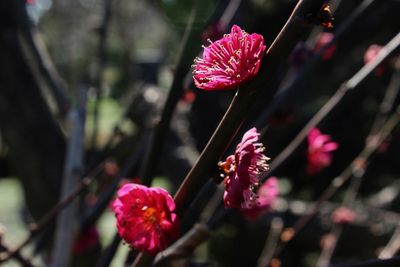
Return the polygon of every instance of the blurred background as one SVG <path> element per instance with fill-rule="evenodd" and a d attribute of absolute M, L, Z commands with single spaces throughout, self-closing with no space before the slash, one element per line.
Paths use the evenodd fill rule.
<path fill-rule="evenodd" d="M 146 174 L 154 177 L 153 184 L 161 186 L 173 193 L 197 159 L 233 98 L 235 91 L 207 92 L 194 88 L 190 67 L 209 37 L 213 41 L 230 31 L 231 25 L 237 24 L 248 32 L 262 34 L 268 47 L 285 23 L 297 1 L 287 0 L 191 0 L 113 0 L 14 0 L 0 2 L 0 241 L 10 248 L 15 247 L 29 235 L 29 226 L 36 223 L 86 176 L 94 177 L 94 181 L 81 192 L 74 202 L 75 215 L 69 218 L 76 227 L 71 250 L 72 266 L 97 266 L 99 256 L 112 240 L 115 233 L 115 221 L 108 204 L 119 184 L 125 180 L 139 182 L 146 153 L 170 91 L 175 90 L 174 112 L 164 141 Z M 242 128 L 241 133 L 254 126 L 262 131 L 266 154 L 273 159 L 292 139 L 344 82 L 366 64 L 366 53 L 371 45 L 385 46 L 400 30 L 400 0 L 366 1 L 330 1 L 334 21 L 332 30 L 317 25 L 297 45 L 291 53 L 282 58 L 273 86 L 285 92 L 271 104 L 259 99 Z M 384 61 L 372 74 L 355 89 L 348 93 L 318 127 L 339 144 L 331 165 L 316 175 L 307 174 L 306 141 L 273 173 L 280 181 L 280 197 L 272 211 L 256 220 L 250 221 L 232 212 L 215 230 L 211 239 L 198 248 L 183 266 L 256 266 L 274 218 L 281 218 L 284 227 L 290 227 L 364 148 L 388 88 L 394 87 L 384 118 L 394 112 L 400 100 L 396 91 L 400 86 L 397 52 Z M 397 127 L 385 139 L 369 160 L 361 163 L 362 179 L 351 207 L 357 218 L 344 226 L 331 259 L 332 264 L 378 257 L 390 240 L 400 234 L 399 161 L 400 141 Z M 351 183 L 346 183 L 332 198 L 324 202 L 317 215 L 285 248 L 280 256 L 281 266 L 315 266 L 335 227 L 330 215 L 341 204 Z M 36 266 L 46 266 L 55 256 L 57 224 L 52 220 L 21 253 Z M 110 266 L 123 266 L 129 247 L 121 244 Z M 21 262 L 14 258 L 0 265 L 5 266 L 21 266 Z M 399 253 L 392 245 L 392 256 Z M 319 49 L 331 41 L 324 51 Z"/>

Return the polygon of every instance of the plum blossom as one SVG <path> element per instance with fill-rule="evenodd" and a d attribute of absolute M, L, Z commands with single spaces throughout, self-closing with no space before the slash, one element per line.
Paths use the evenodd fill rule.
<path fill-rule="evenodd" d="M 151 188 L 137 184 L 129 183 L 122 186 L 118 191 L 118 195 L 112 206 L 117 222 L 117 229 L 120 236 L 130 245 L 134 248 L 148 253 L 153 255 L 160 251 L 165 249 L 170 243 L 178 237 L 179 231 L 179 221 L 176 214 L 173 212 L 175 208 L 175 204 L 172 198 L 167 191 L 158 187 Z"/>
<path fill-rule="evenodd" d="M 371 45 L 370 45 L 364 55 L 364 63 L 367 64 L 374 60 L 382 48 L 382 46 L 375 44 Z"/>
<path fill-rule="evenodd" d="M 348 208 L 344 207 L 338 207 L 332 214 L 332 221 L 337 224 L 348 224 L 354 222 L 356 215 L 354 211 Z"/>
<path fill-rule="evenodd" d="M 307 157 L 308 161 L 307 172 L 308 174 L 313 175 L 319 172 L 324 168 L 330 165 L 332 160 L 332 152 L 338 149 L 338 145 L 336 142 L 332 142 L 330 136 L 321 133 L 319 129 L 313 127 L 308 134 L 308 146 Z"/>
<path fill-rule="evenodd" d="M 252 128 L 244 134 L 242 141 L 238 144 L 234 155 L 229 155 L 224 162 L 219 162 L 219 167 L 223 172 L 225 188 L 224 197 L 224 203 L 225 207 L 238 209 L 245 212 L 257 212 L 270 206 L 277 195 L 277 182 L 276 178 L 271 178 L 261 187 L 261 177 L 269 168 L 267 162 L 269 158 L 263 154 L 265 149 L 262 143 L 258 143 L 259 135 L 256 128 Z"/>
<path fill-rule="evenodd" d="M 371 45 L 370 45 L 364 55 L 364 63 L 367 64 L 373 61 L 376 57 L 380 51 L 383 47 L 381 45 L 373 44 Z M 388 64 L 388 61 L 386 60 L 380 64 L 375 68 L 374 73 L 377 76 L 381 76 L 383 75 Z"/>
<path fill-rule="evenodd" d="M 260 186 L 257 193 L 258 199 L 257 205 L 248 209 L 244 209 L 244 213 L 251 219 L 256 218 L 265 211 L 269 210 L 278 196 L 279 194 L 279 183 L 277 178 L 273 176 L 269 178 Z"/>
<path fill-rule="evenodd" d="M 214 42 L 209 40 L 210 44 L 204 48 L 202 58 L 196 58 L 194 66 L 193 77 L 196 87 L 206 90 L 212 90 L 231 89 L 236 87 L 253 78 L 258 72 L 261 60 L 264 54 L 265 48 L 263 36 L 255 33 L 249 34 L 236 25 L 231 28 L 231 34 L 226 34 L 220 39 Z"/>
<path fill-rule="evenodd" d="M 314 46 L 314 52 L 318 53 L 321 49 L 327 45 L 333 40 L 334 36 L 334 34 L 329 32 L 322 32 L 317 36 L 315 45 Z M 336 50 L 336 45 L 332 43 L 332 44 L 325 48 L 325 50 L 322 54 L 321 56 L 323 60 L 328 60 L 333 57 L 334 54 Z"/>

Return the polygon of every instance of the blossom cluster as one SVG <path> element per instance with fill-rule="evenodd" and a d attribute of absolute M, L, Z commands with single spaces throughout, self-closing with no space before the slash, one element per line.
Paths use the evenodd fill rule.
<path fill-rule="evenodd" d="M 157 187 L 148 187 L 134 183 L 124 183 L 118 191 L 117 197 L 111 205 L 116 217 L 118 233 L 129 245 L 136 249 L 153 255 L 163 250 L 179 236 L 179 220 L 175 212 L 175 204 L 173 199 L 164 189 Z M 260 141 L 260 134 L 256 128 L 252 128 L 245 133 L 237 146 L 233 155 L 229 155 L 225 160 L 218 163 L 225 187 L 223 201 L 226 208 L 236 209 L 248 216 L 253 218 L 270 209 L 279 195 L 278 180 L 275 176 L 263 181 L 269 169 L 268 158 L 265 154 L 265 147 Z M 194 71 L 194 83 L 199 88 L 207 90 L 215 90 L 235 88 L 254 77 L 260 68 L 260 63 L 265 51 L 264 38 L 258 34 L 249 34 L 234 24 L 230 33 L 225 35 L 219 40 L 210 43 L 204 50 L 202 57 L 195 60 Z M 314 128 L 308 133 L 308 148 L 307 152 L 308 164 L 307 170 L 309 174 L 315 174 L 330 164 L 332 159 L 332 152 L 338 148 L 337 143 L 331 141 L 330 136 L 321 133 L 318 129 Z M 339 222 L 349 221 L 352 214 L 343 211 L 335 213 L 335 220 Z M 323 46 L 331 40 L 332 36 L 325 35 L 317 46 Z M 117 167 L 109 165 L 110 173 L 115 173 Z M 335 51 L 331 49 L 329 57 Z"/>

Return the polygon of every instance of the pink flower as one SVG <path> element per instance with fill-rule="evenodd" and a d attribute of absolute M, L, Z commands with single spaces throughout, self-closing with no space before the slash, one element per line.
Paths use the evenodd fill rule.
<path fill-rule="evenodd" d="M 328 32 L 322 32 L 317 36 L 315 45 L 314 46 L 314 51 L 317 52 L 321 50 L 322 48 L 333 40 L 334 36 L 332 33 Z M 321 54 L 323 60 L 329 60 L 334 54 L 336 50 L 336 45 L 334 44 L 330 44 L 325 50 L 322 55 Z"/>
<path fill-rule="evenodd" d="M 112 207 L 116 216 L 118 233 L 126 242 L 136 249 L 147 252 L 153 255 L 160 251 L 165 249 L 179 234 L 179 221 L 176 215 L 173 211 L 175 208 L 175 204 L 171 196 L 164 189 L 156 187 L 152 188 L 136 184 L 130 183 L 122 186 L 118 191 L 118 198 L 113 202 Z"/>
<path fill-rule="evenodd" d="M 262 184 L 258 190 L 257 194 L 258 198 L 257 201 L 257 205 L 249 209 L 245 209 L 244 211 L 245 213 L 250 219 L 255 218 L 262 214 L 264 212 L 270 209 L 274 201 L 275 201 L 279 194 L 278 179 L 275 177 L 270 177 Z"/>
<path fill-rule="evenodd" d="M 331 164 L 332 156 L 332 152 L 338 148 L 338 144 L 334 142 L 331 142 L 331 136 L 322 134 L 319 129 L 313 127 L 308 134 L 308 149 L 307 153 L 308 163 L 307 170 L 308 174 L 313 175 L 319 172 L 324 168 Z"/>
<path fill-rule="evenodd" d="M 346 224 L 354 222 L 356 215 L 354 211 L 348 208 L 344 207 L 338 207 L 332 214 L 332 221 L 337 224 Z"/>
<path fill-rule="evenodd" d="M 371 45 L 370 45 L 364 55 L 364 63 L 367 64 L 374 60 L 382 48 L 382 46 L 375 44 Z M 374 71 L 374 74 L 377 76 L 381 76 L 383 75 L 388 64 L 388 61 L 384 61 L 379 66 L 378 65 Z"/>
<path fill-rule="evenodd" d="M 231 34 L 227 34 L 222 38 L 214 42 L 210 41 L 210 46 L 204 47 L 203 58 L 196 58 L 193 72 L 195 85 L 199 88 L 207 90 L 212 90 L 229 89 L 234 88 L 253 78 L 257 73 L 259 69 L 261 59 L 264 54 L 265 48 L 263 36 L 254 33 L 249 35 L 238 26 L 234 25 L 231 30 Z"/>
<path fill-rule="evenodd" d="M 274 181 L 272 180 L 264 186 L 260 192 L 260 178 L 269 168 L 267 161 L 270 159 L 263 154 L 265 148 L 261 143 L 257 143 L 260 135 L 254 127 L 244 134 L 242 141 L 238 144 L 234 155 L 228 156 L 225 162 L 219 162 L 218 164 L 220 168 L 224 173 L 225 178 L 224 180 L 225 186 L 224 201 L 225 207 L 239 209 L 243 211 L 258 210 L 269 205 L 275 193 L 270 195 L 266 192 L 269 188 L 273 187 Z M 263 197 L 260 199 L 261 194 Z"/>
<path fill-rule="evenodd" d="M 367 64 L 374 60 L 382 48 L 382 46 L 375 44 L 371 45 L 370 45 L 364 55 L 364 63 Z"/>

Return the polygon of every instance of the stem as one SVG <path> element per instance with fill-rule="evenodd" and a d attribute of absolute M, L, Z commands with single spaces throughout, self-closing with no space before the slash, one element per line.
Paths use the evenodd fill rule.
<path fill-rule="evenodd" d="M 265 85 L 269 85 L 276 73 L 281 58 L 284 54 L 288 54 L 300 36 L 305 33 L 305 24 L 298 21 L 302 16 L 320 8 L 322 1 L 307 1 L 299 1 L 285 25 L 268 50 L 260 68 L 260 74 L 251 81 L 238 90 L 224 116 L 216 130 L 201 154 L 198 160 L 186 177 L 175 195 L 176 211 L 178 215 L 182 214 L 196 194 L 197 190 L 204 184 L 212 172 L 212 169 L 216 171 L 216 164 L 236 134 L 246 117 L 246 114 L 249 108 L 254 102 L 258 95 L 257 92 L 263 91 L 254 88 L 263 88 L 265 91 Z M 275 89 L 267 88 L 272 91 L 266 100 L 267 103 L 271 100 Z M 268 68 L 268 75 L 261 74 Z"/>
<path fill-rule="evenodd" d="M 118 248 L 121 241 L 121 239 L 118 233 L 117 232 L 114 236 L 112 241 L 102 253 L 100 258 L 97 267 L 108 267 L 110 264 Z"/>
<path fill-rule="evenodd" d="M 195 5 L 191 11 L 182 41 L 181 40 L 182 45 L 179 50 L 178 61 L 173 81 L 164 107 L 159 121 L 153 133 L 152 133 L 150 145 L 145 156 L 144 162 L 140 171 L 140 177 L 144 185 L 150 186 L 156 165 L 164 147 L 165 140 L 169 129 L 170 122 L 177 104 L 183 93 L 183 82 L 194 56 L 196 55 L 198 48 L 197 42 L 192 42 L 192 40 L 197 40 L 200 33 L 199 27 L 194 27 L 194 23 L 196 20 L 198 13 L 198 9 Z"/>
<path fill-rule="evenodd" d="M 37 223 L 30 226 L 30 232 L 27 238 L 16 247 L 4 255 L 0 255 L 0 263 L 4 262 L 15 256 L 16 254 L 20 253 L 20 250 L 30 243 L 36 235 L 42 231 L 59 213 L 61 211 L 71 203 L 78 195 L 82 193 L 87 186 L 93 181 L 94 177 L 98 175 L 101 171 L 104 166 L 100 165 L 94 170 L 93 170 L 92 174 L 88 176 L 81 180 L 81 181 L 70 194 L 63 199 L 59 202 L 46 214 L 40 219 Z"/>
<path fill-rule="evenodd" d="M 34 267 L 34 265 L 27 259 L 22 256 L 19 251 L 17 253 L 13 254 L 13 256 L 12 257 L 22 265 L 20 266 L 27 267 Z M 10 249 L 5 245 L 1 242 L 1 235 L 0 238 L 0 255 L 5 252 L 6 253 L 10 254 Z"/>
<path fill-rule="evenodd" d="M 69 122 L 71 127 L 70 134 L 70 138 L 67 151 L 64 175 L 62 182 L 62 186 L 61 199 L 69 195 L 79 181 L 82 174 L 83 166 L 84 142 L 84 133 L 86 114 L 86 88 L 82 88 L 79 90 L 78 103 L 79 106 L 72 109 L 69 114 Z M 61 212 L 58 217 L 57 220 L 55 235 L 54 248 L 52 255 L 53 261 L 51 265 L 59 267 L 67 266 L 70 261 L 72 248 L 78 226 L 77 222 L 78 210 L 78 203 L 74 202 Z"/>
<path fill-rule="evenodd" d="M 314 54 L 300 70 L 301 71 L 296 72 L 293 70 L 288 73 L 287 77 L 284 78 L 283 82 L 274 97 L 274 101 L 269 105 L 267 109 L 263 111 L 256 121 L 255 124 L 258 129 L 264 127 L 268 121 L 271 116 L 291 92 L 296 90 L 304 77 L 308 73 L 309 73 L 327 49 L 335 43 L 347 32 L 351 30 L 352 26 L 356 20 L 363 14 L 374 1 L 375 0 L 364 0 L 354 11 L 350 13 L 334 32 L 334 38 L 329 42 L 322 47 L 318 52 Z M 312 34 L 306 43 L 310 43 L 313 36 Z"/>
<path fill-rule="evenodd" d="M 354 89 L 370 75 L 376 67 L 396 51 L 396 50 L 400 45 L 400 33 L 398 33 L 378 54 L 370 63 L 365 65 L 350 79 L 342 84 L 336 92 L 325 104 L 311 119 L 299 133 L 275 159 L 271 162 L 269 173 L 264 175 L 263 180 L 264 180 L 281 166 L 281 165 L 300 145 L 306 137 L 310 130 L 318 125 L 334 108 L 350 90 Z"/>
<path fill-rule="evenodd" d="M 346 182 L 352 177 L 354 171 L 358 166 L 358 162 L 366 162 L 369 158 L 376 150 L 379 146 L 395 128 L 399 124 L 400 118 L 400 106 L 398 106 L 396 111 L 388 120 L 379 132 L 378 132 L 373 140 L 371 139 L 360 153 L 342 173 L 334 179 L 332 181 L 330 185 L 322 194 L 319 198 L 315 205 L 312 206 L 295 224 L 292 228 L 291 232 L 290 237 L 282 241 L 275 251 L 275 255 L 279 254 L 290 240 L 301 231 L 320 209 L 324 203 L 326 201 L 331 198 L 338 189 Z"/>
<path fill-rule="evenodd" d="M 97 55 L 98 64 L 94 74 L 95 76 L 93 81 L 93 85 L 95 89 L 95 99 L 93 115 L 93 131 L 91 141 L 91 148 L 95 149 L 97 141 L 98 130 L 99 110 L 100 101 L 102 94 L 102 75 L 106 62 L 106 45 L 108 34 L 108 30 L 111 18 L 112 0 L 103 0 L 104 9 L 103 18 L 102 22 L 99 28 L 99 41 Z"/>
<path fill-rule="evenodd" d="M 279 237 L 282 231 L 284 224 L 283 225 L 283 220 L 279 217 L 274 217 L 271 222 L 270 227 L 270 231 L 267 239 L 265 243 L 264 247 L 258 260 L 258 262 L 257 266 L 259 267 L 263 267 L 268 266 L 268 264 L 271 260 L 273 256 L 273 252 L 275 249 L 278 243 Z"/>

